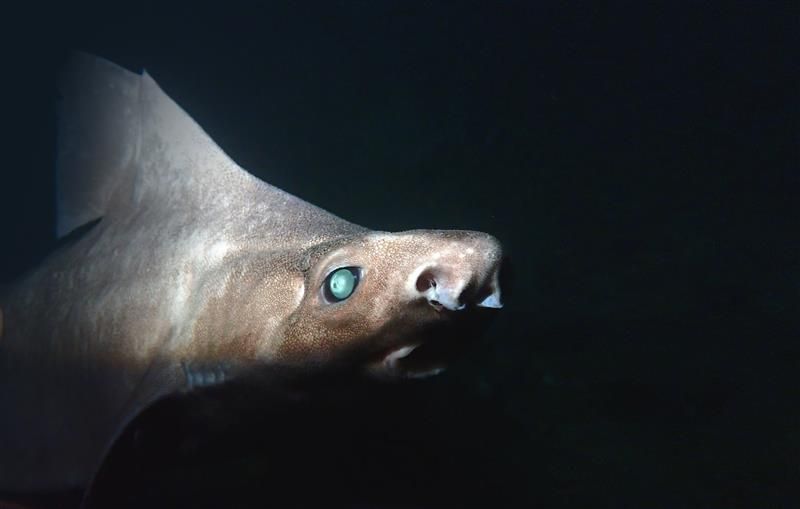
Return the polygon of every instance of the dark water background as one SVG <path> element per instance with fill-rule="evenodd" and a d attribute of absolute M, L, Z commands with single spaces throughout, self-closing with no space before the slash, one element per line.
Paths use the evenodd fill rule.
<path fill-rule="evenodd" d="M 487 231 L 501 239 L 513 261 L 512 296 L 486 339 L 446 376 L 427 383 L 355 391 L 326 380 L 324 395 L 301 401 L 243 391 L 197 404 L 183 400 L 159 406 L 120 444 L 98 486 L 97 506 L 285 507 L 289 505 L 392 507 L 800 507 L 800 272 L 798 138 L 798 9 L 787 3 L 748 2 L 585 5 L 531 2 L 281 2 L 246 11 L 228 5 L 60 7 L 5 12 L 3 168 L 0 180 L 0 275 L 5 282 L 39 260 L 52 245 L 56 75 L 70 48 L 88 50 L 134 70 L 145 68 L 239 164 L 264 179 L 347 219 L 376 229 L 461 228 Z"/>

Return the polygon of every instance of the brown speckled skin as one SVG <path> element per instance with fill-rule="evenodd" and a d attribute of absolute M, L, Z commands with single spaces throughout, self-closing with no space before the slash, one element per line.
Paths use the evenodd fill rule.
<path fill-rule="evenodd" d="M 117 432 L 144 407 L 165 394 L 187 389 L 186 365 L 223 366 L 229 379 L 245 368 L 267 369 L 277 363 L 313 367 L 336 365 L 346 369 L 364 369 L 381 374 L 381 354 L 414 342 L 414 332 L 449 315 L 431 306 L 413 283 L 421 268 L 436 270 L 441 282 L 468 293 L 495 286 L 501 249 L 494 238 L 478 232 L 419 230 L 394 234 L 371 231 L 347 222 L 259 180 L 235 165 L 148 75 L 136 75 L 94 57 L 77 54 L 66 75 L 59 155 L 61 193 L 59 230 L 62 234 L 99 216 L 103 219 L 79 240 L 62 248 L 0 297 L 0 409 L 0 492 L 64 488 L 87 484 Z M 345 266 L 361 267 L 363 277 L 352 296 L 341 303 L 326 303 L 320 289 L 330 270 Z"/>

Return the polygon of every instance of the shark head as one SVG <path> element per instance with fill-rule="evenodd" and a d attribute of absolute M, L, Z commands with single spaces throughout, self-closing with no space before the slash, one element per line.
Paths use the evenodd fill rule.
<path fill-rule="evenodd" d="M 330 364 L 353 363 L 379 377 L 418 377 L 435 374 L 444 369 L 449 358 L 465 344 L 472 334 L 462 326 L 501 307 L 499 280 L 501 249 L 497 240 L 487 234 L 469 231 L 416 230 L 398 233 L 371 232 L 338 242 L 317 251 L 312 257 L 313 263 L 304 274 L 301 296 L 294 296 L 298 304 L 288 316 L 276 349 L 276 356 L 283 361 Z"/>
<path fill-rule="evenodd" d="M 365 230 L 289 252 L 256 247 L 244 250 L 233 249 L 231 258 L 220 258 L 217 270 L 209 270 L 202 282 L 181 292 L 200 302 L 179 356 L 201 366 L 242 366 L 258 370 L 277 365 L 308 369 L 360 371 L 382 378 L 416 378 L 440 373 L 457 353 L 464 349 L 502 305 L 499 278 L 502 256 L 500 244 L 493 236 L 481 232 L 452 230 L 417 230 L 394 233 Z"/>

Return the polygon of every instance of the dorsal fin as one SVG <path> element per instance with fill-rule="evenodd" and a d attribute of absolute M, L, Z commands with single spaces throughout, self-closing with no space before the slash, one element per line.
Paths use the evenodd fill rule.
<path fill-rule="evenodd" d="M 177 209 L 200 225 L 216 219 L 230 236 L 266 235 L 270 233 L 281 238 L 282 245 L 318 242 L 322 239 L 365 230 L 317 207 L 259 180 L 241 168 L 223 152 L 193 119 L 170 98 L 147 73 L 135 74 L 98 57 L 77 52 L 68 63 L 61 85 L 63 96 L 60 112 L 60 134 L 57 164 L 58 213 L 57 230 L 60 238 L 79 226 L 102 217 L 112 223 L 116 217 L 130 217 L 134 211 L 170 208 L 172 217 L 178 216 Z"/>
<path fill-rule="evenodd" d="M 62 100 L 59 115 L 59 143 L 57 161 L 57 234 L 61 237 L 86 223 L 131 207 L 141 207 L 144 201 L 179 200 L 185 204 L 208 202 L 210 192 L 220 199 L 226 195 L 237 195 L 245 183 L 255 179 L 227 156 L 189 115 L 170 98 L 146 72 L 139 76 L 99 57 L 76 51 L 66 66 L 61 82 Z"/>
<path fill-rule="evenodd" d="M 59 108 L 58 129 L 56 226 L 58 238 L 74 229 L 105 214 L 111 197 L 122 173 L 133 159 L 139 136 L 139 113 L 140 77 L 108 61 L 77 51 L 70 58 L 62 73 L 59 87 L 61 94 Z"/>

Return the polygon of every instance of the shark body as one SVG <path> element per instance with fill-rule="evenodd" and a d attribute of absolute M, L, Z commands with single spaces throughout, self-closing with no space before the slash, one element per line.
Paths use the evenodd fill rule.
<path fill-rule="evenodd" d="M 1 294 L 0 298 L 0 491 L 28 491 L 86 486 L 121 429 L 148 405 L 165 395 L 229 381 L 248 371 L 278 365 L 314 369 L 357 369 L 374 376 L 394 378 L 425 376 L 442 371 L 445 359 L 424 351 L 437 341 L 439 326 L 457 321 L 479 308 L 501 308 L 498 275 L 501 257 L 499 242 L 488 234 L 469 231 L 418 230 L 396 233 L 374 231 L 352 224 L 260 180 L 236 165 L 146 73 L 140 76 L 94 56 L 76 54 L 68 66 L 63 79 L 58 159 L 58 232 L 61 237 L 83 226 L 86 230 Z"/>

